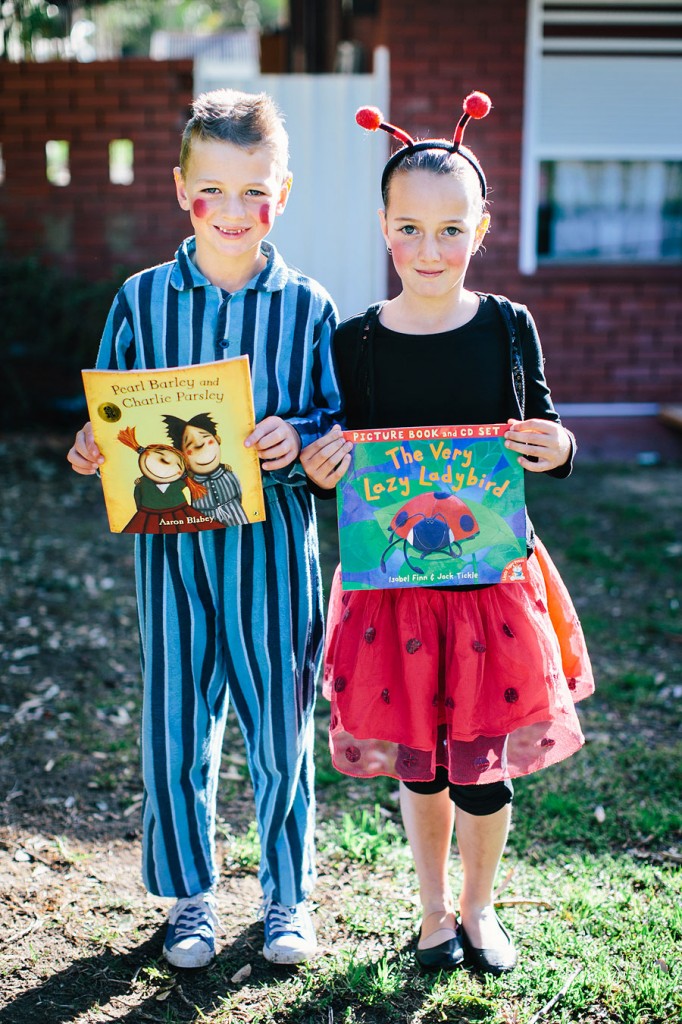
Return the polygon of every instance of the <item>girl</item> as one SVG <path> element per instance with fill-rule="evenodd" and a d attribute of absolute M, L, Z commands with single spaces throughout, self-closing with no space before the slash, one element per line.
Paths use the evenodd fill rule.
<path fill-rule="evenodd" d="M 164 444 L 139 445 L 134 427 L 119 431 L 118 440 L 138 454 L 138 464 L 142 475 L 135 481 L 134 498 L 137 511 L 122 532 L 141 533 L 167 533 L 174 534 L 189 530 L 218 528 L 219 524 L 209 517 L 198 516 L 186 499 L 187 490 L 193 503 L 206 495 L 206 489 L 188 476 L 188 467 L 183 453 L 176 447 Z M 206 521 L 197 522 L 198 518 Z"/>
<path fill-rule="evenodd" d="M 415 956 L 425 969 L 451 969 L 463 962 L 492 975 L 512 970 L 517 960 L 513 941 L 493 909 L 493 883 L 509 830 L 512 780 L 570 755 L 584 743 L 573 702 L 593 692 L 592 675 L 580 625 L 564 585 L 527 521 L 529 583 L 342 592 L 337 569 L 330 600 L 325 668 L 325 694 L 331 701 L 330 749 L 337 769 L 362 778 L 377 774 L 377 762 L 400 781 L 401 810 L 418 877 L 423 913 Z M 474 154 L 460 144 L 468 118 L 487 115 L 491 100 L 476 92 L 467 98 L 454 139 L 416 142 L 370 107 L 357 112 L 362 127 L 387 130 L 404 144 L 387 162 L 382 179 L 381 229 L 403 288 L 398 296 L 342 323 L 334 337 L 334 352 L 346 403 L 347 429 L 507 422 L 506 445 L 526 470 L 565 478 L 571 472 L 575 443 L 552 406 L 535 324 L 524 306 L 465 288 L 465 274 L 489 227 L 484 173 Z M 350 465 L 351 447 L 337 427 L 303 451 L 300 459 L 317 493 L 330 493 Z M 464 875 L 457 918 L 447 865 L 454 826 Z M 386 704 L 387 715 L 372 713 L 378 691 Z"/>

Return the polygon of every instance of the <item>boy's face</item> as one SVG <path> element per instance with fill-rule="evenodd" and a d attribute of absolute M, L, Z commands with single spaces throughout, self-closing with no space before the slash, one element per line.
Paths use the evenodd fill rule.
<path fill-rule="evenodd" d="M 196 474 L 207 474 L 217 469 L 220 464 L 220 439 L 209 432 L 188 424 L 184 430 L 182 440 L 182 452 L 191 471 Z"/>
<path fill-rule="evenodd" d="M 284 211 L 289 193 L 290 178 L 283 181 L 272 151 L 265 145 L 250 151 L 225 141 L 196 139 L 192 144 L 185 177 L 178 166 L 174 172 L 178 200 L 181 208 L 189 212 L 196 237 L 197 253 L 201 267 L 209 269 L 222 267 L 248 270 L 252 263 L 254 272 L 260 267 L 260 243 L 271 230 L 275 218 Z"/>

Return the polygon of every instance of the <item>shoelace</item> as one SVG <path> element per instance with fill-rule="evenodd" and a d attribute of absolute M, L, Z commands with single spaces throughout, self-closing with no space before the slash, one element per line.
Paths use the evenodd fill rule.
<path fill-rule="evenodd" d="M 281 904 L 277 904 L 272 901 L 264 900 L 261 909 L 262 916 L 268 920 L 269 929 L 273 935 L 283 932 L 293 932 L 303 938 L 305 930 L 297 907 L 287 907 Z"/>
<path fill-rule="evenodd" d="M 179 899 L 171 911 L 169 917 L 169 923 L 175 927 L 175 937 L 176 941 L 191 935 L 207 936 L 212 937 L 213 929 L 223 931 L 221 924 L 212 904 L 205 896 L 200 895 L 191 897 Z"/>

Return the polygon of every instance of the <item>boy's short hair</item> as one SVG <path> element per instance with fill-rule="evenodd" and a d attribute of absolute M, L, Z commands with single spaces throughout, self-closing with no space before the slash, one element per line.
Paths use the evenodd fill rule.
<path fill-rule="evenodd" d="M 209 414 L 205 413 L 199 413 L 187 421 L 173 415 L 164 415 L 162 418 L 166 425 L 167 433 L 173 444 L 178 450 L 182 451 L 184 433 L 185 429 L 189 426 L 197 428 L 211 434 L 217 438 L 218 427 Z"/>
<path fill-rule="evenodd" d="M 288 136 L 284 126 L 282 114 L 271 97 L 265 93 L 252 94 L 230 89 L 220 89 L 198 95 L 192 106 L 192 114 L 183 132 L 180 155 L 180 167 L 182 175 L 186 174 L 192 144 L 195 139 L 225 141 L 248 150 L 261 146 L 267 146 L 272 152 L 283 179 L 287 176 L 289 153 Z"/>

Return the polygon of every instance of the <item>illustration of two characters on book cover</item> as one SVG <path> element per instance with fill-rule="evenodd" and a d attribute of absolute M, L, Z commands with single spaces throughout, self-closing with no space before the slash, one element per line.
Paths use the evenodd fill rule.
<path fill-rule="evenodd" d="M 115 532 L 140 533 L 177 533 L 211 530 L 261 521 L 265 519 L 259 460 L 254 450 L 245 449 L 242 442 L 255 425 L 247 357 L 214 364 L 157 371 L 85 371 L 83 376 L 95 438 L 106 459 L 101 471 L 105 501 L 111 529 Z"/>
<path fill-rule="evenodd" d="M 354 444 L 351 467 L 337 489 L 337 503 L 342 584 L 344 590 L 432 586 L 467 586 L 527 580 L 526 551 L 526 521 L 523 470 L 504 445 L 505 424 L 344 432 Z"/>

